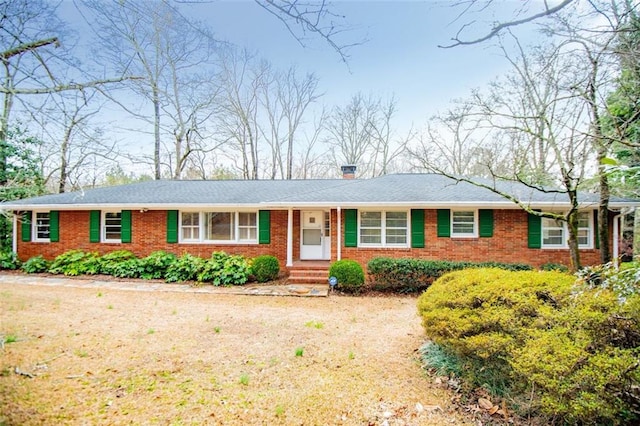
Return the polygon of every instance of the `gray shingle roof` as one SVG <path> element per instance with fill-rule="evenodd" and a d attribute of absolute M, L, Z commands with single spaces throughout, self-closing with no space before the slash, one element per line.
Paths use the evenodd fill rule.
<path fill-rule="evenodd" d="M 435 174 L 393 174 L 371 179 L 285 180 L 258 180 L 182 181 L 164 180 L 90 189 L 68 193 L 47 195 L 0 204 L 1 208 L 8 210 L 47 208 L 68 209 L 83 209 L 100 207 L 159 208 L 190 206 L 223 206 L 271 208 L 281 208 L 311 206 L 337 206 L 348 207 L 382 205 L 441 207 L 461 205 L 490 206 L 505 208 L 516 208 L 515 204 L 490 190 Z M 567 195 L 560 193 L 544 193 L 513 182 L 498 182 L 496 186 L 515 196 L 526 204 L 563 207 L 568 205 Z M 638 206 L 640 202 L 615 198 L 611 200 L 611 207 Z M 597 194 L 580 193 L 580 203 L 597 205 L 598 198 Z M 492 185 L 490 181 L 483 182 Z"/>

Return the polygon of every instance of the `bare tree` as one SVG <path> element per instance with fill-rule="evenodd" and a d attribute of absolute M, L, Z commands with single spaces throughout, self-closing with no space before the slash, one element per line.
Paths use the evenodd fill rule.
<path fill-rule="evenodd" d="M 49 97 L 47 104 L 32 115 L 32 121 L 38 124 L 42 130 L 42 136 L 43 144 L 41 152 L 43 172 L 47 185 L 60 193 L 66 192 L 70 186 L 74 189 L 90 183 L 84 177 L 86 169 L 94 165 L 93 161 L 95 157 L 100 158 L 98 170 L 106 171 L 116 160 L 119 154 L 116 141 L 105 141 L 103 129 L 93 121 L 100 113 L 105 102 L 96 99 L 100 97 L 99 91 L 91 89 L 83 91 L 57 94 Z"/>
<path fill-rule="evenodd" d="M 221 90 L 220 95 L 220 105 L 221 111 L 218 117 L 218 138 L 222 143 L 226 143 L 226 148 L 229 152 L 229 158 L 235 162 L 235 167 L 241 172 L 243 179 L 259 179 L 260 149 L 262 137 L 259 120 L 259 115 L 261 103 L 261 97 L 270 75 L 270 65 L 265 61 L 256 61 L 255 55 L 245 50 L 240 52 L 230 49 L 221 56 L 220 65 L 221 70 L 220 77 Z"/>
<path fill-rule="evenodd" d="M 99 0 L 87 0 L 83 2 L 95 16 L 95 29 L 101 45 L 100 58 L 121 72 L 127 71 L 145 77 L 130 83 L 129 87 L 139 96 L 149 102 L 152 113 L 123 102 L 118 103 L 132 116 L 151 124 L 153 139 L 153 160 L 155 179 L 162 178 L 162 139 L 164 135 L 173 139 L 169 151 L 173 157 L 170 173 L 173 177 L 179 177 L 186 160 L 192 151 L 197 127 L 210 116 L 211 99 L 216 96 L 212 86 L 204 83 L 213 79 L 211 72 L 216 43 L 212 36 L 196 22 L 189 21 L 168 3 L 151 1 L 106 3 Z"/>
<path fill-rule="evenodd" d="M 327 132 L 326 143 L 330 147 L 334 168 L 338 169 L 340 165 L 353 164 L 358 166 L 358 173 L 362 176 L 375 176 L 389 172 L 394 160 L 404 153 L 407 141 L 412 137 L 411 130 L 406 137 L 397 137 L 392 123 L 396 110 L 396 102 L 393 97 L 385 103 L 382 99 L 371 96 L 365 97 L 361 92 L 352 96 L 348 104 L 344 107 L 336 106 L 329 115 L 325 125 Z"/>

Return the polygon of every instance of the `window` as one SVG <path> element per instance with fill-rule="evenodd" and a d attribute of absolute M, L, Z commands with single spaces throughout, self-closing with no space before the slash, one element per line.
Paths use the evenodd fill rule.
<path fill-rule="evenodd" d="M 50 241 L 50 225 L 51 225 L 49 212 L 36 212 L 35 217 L 33 223 L 34 228 L 33 233 L 34 237 L 34 241 Z"/>
<path fill-rule="evenodd" d="M 568 245 L 568 226 L 566 222 L 562 220 L 549 218 L 542 218 L 541 222 L 542 228 L 542 246 L 548 248 L 566 248 Z M 593 246 L 593 220 L 591 212 L 578 212 L 578 247 L 589 248 Z"/>
<path fill-rule="evenodd" d="M 477 237 L 477 218 L 476 211 L 451 211 L 451 237 Z"/>
<path fill-rule="evenodd" d="M 238 215 L 239 219 L 238 219 L 239 241 L 253 241 L 257 240 L 257 215 L 254 213 L 239 213 Z"/>
<path fill-rule="evenodd" d="M 199 240 L 199 230 L 200 226 L 199 221 L 199 213 L 195 212 L 186 212 L 182 213 L 181 224 L 181 236 L 182 240 Z"/>
<path fill-rule="evenodd" d="M 380 211 L 361 211 L 360 216 L 359 241 L 362 246 L 395 246 L 406 247 L 408 242 L 408 215 L 406 211 L 392 211 L 388 212 Z"/>
<path fill-rule="evenodd" d="M 180 240 L 183 242 L 249 242 L 253 243 L 257 242 L 258 230 L 257 212 L 181 212 L 180 227 Z"/>
<path fill-rule="evenodd" d="M 122 212 L 105 212 L 103 219 L 103 240 L 110 242 L 121 242 L 122 232 Z"/>

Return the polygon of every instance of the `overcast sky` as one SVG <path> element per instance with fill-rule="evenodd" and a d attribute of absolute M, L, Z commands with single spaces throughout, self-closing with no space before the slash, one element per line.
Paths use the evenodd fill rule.
<path fill-rule="evenodd" d="M 310 34 L 305 48 L 290 34 L 282 23 L 259 7 L 252 0 L 218 1 L 185 5 L 210 25 L 218 38 L 256 50 L 275 65 L 285 68 L 294 63 L 303 71 L 314 72 L 320 79 L 321 88 L 325 92 L 324 103 L 330 105 L 346 103 L 351 95 L 359 91 L 385 97 L 396 95 L 402 120 L 419 124 L 436 111 L 447 107 L 450 99 L 467 95 L 471 88 L 482 86 L 505 70 L 508 65 L 491 43 L 447 49 L 438 48 L 454 36 L 464 21 L 455 20 L 461 10 L 451 7 L 452 1 L 333 1 L 331 8 L 344 16 L 349 27 L 339 38 L 346 44 L 364 42 L 347 50 L 349 55 L 348 64 L 342 63 L 339 55 L 325 42 Z M 479 32 L 485 30 L 488 22 L 499 18 L 486 11 L 473 28 Z M 535 26 L 517 28 L 518 35 L 529 41 L 535 37 Z M 508 2 L 515 8 L 523 4 L 520 0 Z M 511 11 L 501 8 L 502 18 L 510 15 Z"/>
<path fill-rule="evenodd" d="M 357 44 L 346 51 L 349 56 L 346 65 L 328 43 L 309 33 L 303 47 L 282 23 L 251 0 L 175 0 L 174 5 L 183 13 L 206 23 L 217 38 L 256 51 L 277 68 L 284 69 L 296 65 L 300 73 L 313 72 L 320 80 L 320 91 L 324 93 L 318 108 L 347 104 L 352 95 L 358 92 L 387 99 L 394 95 L 397 102 L 397 114 L 395 124 L 400 134 L 405 134 L 411 126 L 416 130 L 423 128 L 428 117 L 447 108 L 452 99 L 467 96 L 472 88 L 484 86 L 507 69 L 506 61 L 499 54 L 492 42 L 449 49 L 438 48 L 438 45 L 447 44 L 465 22 L 472 18 L 478 20 L 471 28 L 479 34 L 485 32 L 492 21 L 507 19 L 524 4 L 521 0 L 506 0 L 498 10 L 503 16 L 493 16 L 489 9 L 478 15 L 455 20 L 462 10 L 451 7 L 452 1 L 419 1 L 333 0 L 331 10 L 345 17 L 346 30 L 337 40 L 345 44 Z M 72 0 L 62 0 L 60 12 L 62 18 L 70 21 L 80 33 L 80 45 L 90 46 L 91 39 L 88 27 L 82 23 Z M 531 42 L 540 37 L 534 25 L 518 27 L 515 31 L 524 41 Z M 138 136 L 132 144 L 137 144 L 142 139 Z"/>

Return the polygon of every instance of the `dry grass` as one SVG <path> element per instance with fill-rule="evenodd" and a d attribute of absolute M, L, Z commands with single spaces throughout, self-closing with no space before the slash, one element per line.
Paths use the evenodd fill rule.
<path fill-rule="evenodd" d="M 415 351 L 424 341 L 414 298 L 382 298 L 352 297 L 306 298 L 243 296 L 185 293 L 163 293 L 0 284 L 0 334 L 18 341 L 5 344 L 0 354 L 0 424 L 292 424 L 319 425 L 408 424 L 422 425 L 465 424 L 465 420 L 449 406 L 450 394 L 433 386 L 417 364 Z M 15 374 L 15 367 L 36 377 Z M 420 411 L 415 408 L 418 403 L 427 409 Z"/>

